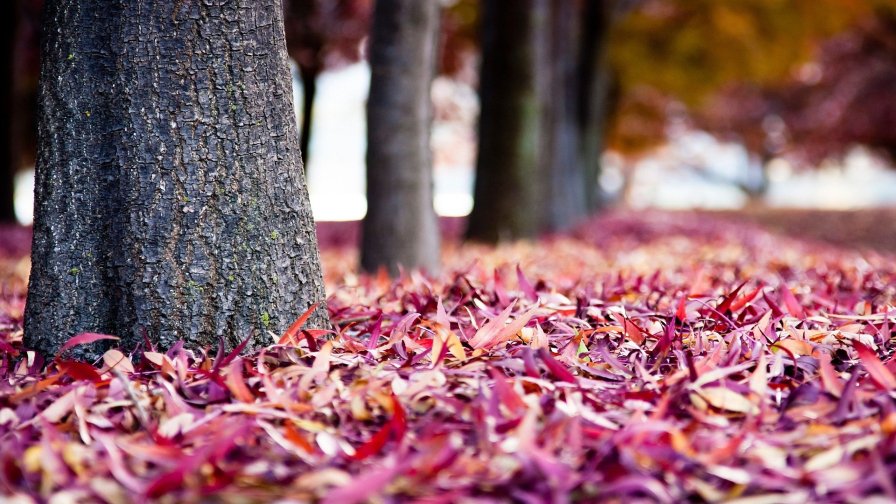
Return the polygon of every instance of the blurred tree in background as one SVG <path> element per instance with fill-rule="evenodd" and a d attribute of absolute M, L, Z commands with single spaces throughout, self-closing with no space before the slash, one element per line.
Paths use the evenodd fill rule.
<path fill-rule="evenodd" d="M 0 126 L 0 222 L 15 222 L 13 199 L 13 193 L 16 173 L 24 167 L 33 166 L 36 152 L 36 125 L 37 85 L 39 70 L 39 26 L 43 0 L 5 0 L 0 8 L 0 64 L 4 68 L 0 85 L 0 116 L 3 120 Z"/>
<path fill-rule="evenodd" d="M 361 46 L 369 31 L 369 19 L 372 6 L 371 0 L 284 0 L 284 6 L 287 47 L 291 59 L 296 62 L 302 86 L 300 145 L 305 167 L 307 171 L 314 102 L 316 95 L 318 77 L 324 70 L 360 60 L 363 56 Z"/>
<path fill-rule="evenodd" d="M 880 3 L 873 6 L 873 13 L 862 18 L 847 30 L 824 41 L 815 48 L 810 59 L 784 79 L 761 85 L 738 82 L 721 89 L 697 116 L 697 124 L 732 140 L 743 142 L 751 151 L 766 155 L 778 154 L 785 155 L 799 166 L 816 166 L 826 159 L 843 157 L 853 146 L 862 145 L 892 160 L 896 157 L 896 3 Z"/>
<path fill-rule="evenodd" d="M 893 32 L 885 20 L 892 19 L 896 3 L 891 0 L 791 2 L 772 0 L 721 2 L 710 0 L 647 0 L 614 25 L 609 45 L 611 64 L 619 85 L 618 103 L 607 134 L 609 147 L 628 156 L 637 156 L 669 140 L 670 123 L 678 123 L 690 129 L 702 129 L 723 140 L 741 143 L 751 154 L 760 170 L 758 183 L 748 184 L 732 181 L 752 198 L 760 198 L 768 186 L 766 166 L 775 157 L 785 155 L 800 166 L 815 168 L 824 157 L 841 156 L 855 144 L 873 146 L 894 130 L 889 96 L 894 93 L 891 39 Z"/>
<path fill-rule="evenodd" d="M 438 222 L 433 206 L 432 154 L 430 144 L 432 113 L 430 89 L 436 66 L 439 17 L 439 0 L 377 0 L 374 11 L 370 48 L 371 83 L 367 106 L 367 213 L 362 223 L 361 268 L 372 273 L 383 267 L 394 276 L 399 270 L 399 265 L 409 268 L 424 268 L 434 273 L 438 270 L 440 261 L 440 240 Z"/>
<path fill-rule="evenodd" d="M 598 208 L 600 201 L 597 182 L 604 136 L 603 131 L 609 108 L 608 97 L 611 83 L 606 56 L 606 39 L 617 2 L 554 2 L 548 1 L 510 2 L 487 0 L 483 3 L 481 80 L 479 87 L 481 106 L 479 147 L 474 194 L 474 207 L 469 219 L 468 238 L 490 242 L 506 239 L 533 237 L 540 233 L 566 229 Z"/>
<path fill-rule="evenodd" d="M 0 84 L 0 118 L 4 118 L 0 123 L 0 222 L 14 222 L 15 214 L 13 202 L 15 173 L 18 167 L 15 157 L 11 131 L 14 123 L 11 119 L 14 100 L 13 95 L 13 82 L 11 78 L 4 78 Z M 4 2 L 0 7 L 0 64 L 5 75 L 12 76 L 14 71 L 16 20 L 16 5 L 12 2 Z"/>
<path fill-rule="evenodd" d="M 548 2 L 544 0 L 532 0 L 509 2 L 498 0 L 485 0 L 482 27 L 482 60 L 479 89 L 481 108 L 479 123 L 479 144 L 474 191 L 474 205 L 470 216 L 467 233 L 468 238 L 487 242 L 533 236 L 539 231 L 540 198 L 539 189 L 540 140 L 544 133 L 541 110 L 545 72 L 541 72 L 538 50 L 546 45 L 546 29 Z"/>

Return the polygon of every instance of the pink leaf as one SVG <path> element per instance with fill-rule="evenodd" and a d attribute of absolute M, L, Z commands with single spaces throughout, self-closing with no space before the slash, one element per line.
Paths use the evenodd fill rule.
<path fill-rule="evenodd" d="M 515 303 L 511 303 L 511 305 L 496 317 L 481 327 L 469 342 L 473 348 L 490 348 L 500 344 L 510 339 L 518 333 L 531 319 L 538 307 L 533 307 L 508 324 L 505 324 L 509 317 Z"/>
<path fill-rule="evenodd" d="M 889 391 L 896 389 L 896 378 L 884 365 L 872 349 L 855 340 L 853 344 L 857 352 L 864 368 L 865 368 L 871 378 L 881 389 Z"/>
<path fill-rule="evenodd" d="M 86 333 L 79 333 L 68 340 L 60 349 L 58 353 L 60 355 L 66 351 L 76 346 L 90 343 L 101 340 L 117 340 L 121 338 L 115 336 L 97 333 Z"/>
<path fill-rule="evenodd" d="M 804 319 L 805 315 L 803 308 L 790 290 L 786 285 L 782 284 L 779 289 L 786 308 L 791 315 L 797 318 Z"/>
<path fill-rule="evenodd" d="M 525 277 L 521 268 L 519 264 L 517 264 L 516 269 L 518 284 L 521 291 L 525 294 L 527 298 L 533 300 L 533 301 L 539 299 L 536 291 L 530 282 Z"/>

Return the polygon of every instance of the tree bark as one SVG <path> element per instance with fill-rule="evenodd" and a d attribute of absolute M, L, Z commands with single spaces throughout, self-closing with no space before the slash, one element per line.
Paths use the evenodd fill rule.
<path fill-rule="evenodd" d="M 541 67 L 548 81 L 542 92 L 544 129 L 541 139 L 543 146 L 541 163 L 542 213 L 538 229 L 543 232 L 564 231 L 587 215 L 586 184 L 581 148 L 582 135 L 579 126 L 579 117 L 581 77 L 579 56 L 583 32 L 579 7 L 572 2 L 551 2 L 548 16 L 549 39 L 540 55 Z"/>
<path fill-rule="evenodd" d="M 13 141 L 14 75 L 16 22 L 18 15 L 16 2 L 10 0 L 5 0 L 0 8 L 0 65 L 2 69 L 3 76 L 0 80 L 0 223 L 15 223 L 14 196 L 15 177 L 18 167 L 16 149 Z"/>
<path fill-rule="evenodd" d="M 384 266 L 392 275 L 397 274 L 399 265 L 408 268 L 420 267 L 434 273 L 439 267 L 439 237 L 438 222 L 433 207 L 433 184 L 430 133 L 432 117 L 430 86 L 435 71 L 439 10 L 438 0 L 379 0 L 375 3 L 370 48 L 371 84 L 367 107 L 367 193 L 368 209 L 362 227 L 361 267 L 370 272 Z"/>
<path fill-rule="evenodd" d="M 547 0 L 487 0 L 483 2 L 482 41 L 482 60 L 480 78 L 480 92 L 479 147 L 474 188 L 474 205 L 469 218 L 467 238 L 476 241 L 491 242 L 534 237 L 540 230 L 542 194 L 539 167 L 543 155 L 541 137 L 544 133 L 543 117 L 545 74 L 541 73 L 539 51 L 547 46 L 546 25 L 549 6 Z"/>
<path fill-rule="evenodd" d="M 599 182 L 601 170 L 601 158 L 605 144 L 606 127 L 611 108 L 610 93 L 612 84 L 611 69 L 607 59 L 607 45 L 612 22 L 617 5 L 617 0 L 588 1 L 585 6 L 578 67 L 578 129 L 580 137 L 580 159 L 584 176 L 586 211 L 592 213 L 599 210 L 604 204 Z"/>
<path fill-rule="evenodd" d="M 313 110 L 316 94 L 317 79 L 324 67 L 323 54 L 325 39 L 323 31 L 319 0 L 285 0 L 285 29 L 288 52 L 298 67 L 303 90 L 302 119 L 300 130 L 300 145 L 307 176 L 307 166 L 309 158 L 309 148 L 312 129 Z"/>
<path fill-rule="evenodd" d="M 530 238 L 542 233 L 566 230 L 601 206 L 598 182 L 607 108 L 606 101 L 609 83 L 605 54 L 606 38 L 615 1 L 557 2 L 534 0 L 511 2 L 487 0 L 484 4 L 480 94 L 481 110 L 474 201 L 467 234 L 469 239 L 491 242 L 507 239 Z"/>
<path fill-rule="evenodd" d="M 134 349 L 146 338 L 162 349 L 182 340 L 190 347 L 215 346 L 221 339 L 230 349 L 248 336 L 251 349 L 272 343 L 268 331 L 278 334 L 313 303 L 324 299 L 315 232 L 302 171 L 285 46 L 280 0 L 188 1 L 148 0 L 47 0 L 42 55 L 33 263 L 25 319 L 26 346 L 51 356 L 71 334 L 86 331 L 119 335 L 123 348 Z M 97 344 L 76 348 L 76 357 L 95 359 L 104 348 Z M 325 307 L 319 307 L 308 324 L 324 328 L 328 323 Z"/>

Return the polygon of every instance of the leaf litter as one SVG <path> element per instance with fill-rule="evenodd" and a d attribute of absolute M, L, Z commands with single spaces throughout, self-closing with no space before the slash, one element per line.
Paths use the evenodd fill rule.
<path fill-rule="evenodd" d="M 436 278 L 410 272 L 395 280 L 354 273 L 355 250 L 324 250 L 333 332 L 304 330 L 301 318 L 266 349 L 244 356 L 176 347 L 166 352 L 109 350 L 97 363 L 69 361 L 63 354 L 46 363 L 22 346 L 23 281 L 0 300 L 0 494 L 17 502 L 256 501 L 306 502 L 481 501 L 558 502 L 885 502 L 896 500 L 896 362 L 893 358 L 896 286 L 896 259 L 806 244 L 747 227 L 708 220 L 610 215 L 584 225 L 569 236 L 499 246 L 451 245 L 445 253 L 446 271 Z M 84 333 L 69 340 L 66 348 L 111 336 Z"/>

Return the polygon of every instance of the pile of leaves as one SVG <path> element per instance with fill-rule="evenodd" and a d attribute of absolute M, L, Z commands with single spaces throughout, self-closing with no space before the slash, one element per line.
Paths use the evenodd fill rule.
<path fill-rule="evenodd" d="M 46 365 L 21 346 L 22 296 L 7 292 L 0 307 L 0 493 L 23 503 L 37 500 L 131 502 L 140 497 L 169 502 L 205 501 L 358 502 L 424 501 L 617 502 L 731 501 L 749 503 L 896 501 L 896 361 L 892 358 L 896 320 L 896 259 L 803 244 L 744 226 L 656 215 L 612 216 L 588 223 L 571 236 L 489 248 L 472 245 L 448 246 L 445 272 L 433 278 L 410 272 L 397 280 L 353 273 L 354 250 L 325 250 L 333 333 L 303 330 L 301 319 L 284 335 L 272 335 L 272 346 L 253 355 L 174 348 L 164 352 L 147 349 L 129 356 L 112 349 L 97 363 L 71 362 L 63 354 Z M 69 347 L 106 336 L 85 334 L 71 339 Z"/>

